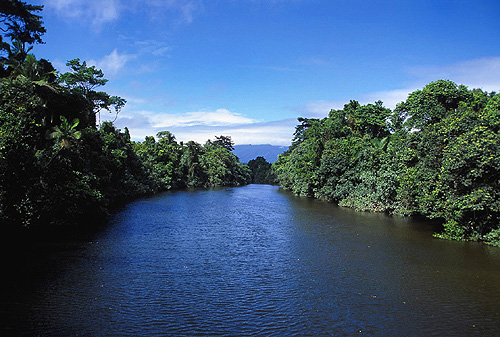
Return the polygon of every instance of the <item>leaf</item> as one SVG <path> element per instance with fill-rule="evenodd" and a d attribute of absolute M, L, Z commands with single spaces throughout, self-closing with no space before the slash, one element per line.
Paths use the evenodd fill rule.
<path fill-rule="evenodd" d="M 76 128 L 79 124 L 79 120 L 78 118 L 74 118 L 72 122 L 73 124 L 70 129 L 72 129 Z"/>

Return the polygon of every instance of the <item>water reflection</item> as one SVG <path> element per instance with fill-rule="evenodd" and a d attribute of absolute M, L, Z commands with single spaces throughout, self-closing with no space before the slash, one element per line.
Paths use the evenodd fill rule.
<path fill-rule="evenodd" d="M 17 286 L 12 283 L 7 295 L 2 296 L 2 330 L 29 335 L 222 335 L 321 336 L 362 334 L 367 335 L 450 335 L 497 334 L 500 330 L 500 260 L 498 249 L 467 243 L 451 242 L 433 239 L 431 225 L 408 220 L 345 210 L 327 203 L 294 197 L 272 186 L 252 185 L 241 188 L 171 192 L 132 203 L 113 216 L 105 230 L 89 241 L 46 246 L 44 256 L 27 265 Z"/>

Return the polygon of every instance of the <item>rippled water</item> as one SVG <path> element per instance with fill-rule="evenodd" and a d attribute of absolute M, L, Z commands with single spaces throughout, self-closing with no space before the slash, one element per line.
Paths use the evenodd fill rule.
<path fill-rule="evenodd" d="M 374 214 L 357 213 L 322 202 L 298 198 L 267 185 L 251 185 L 247 187 L 173 192 L 134 202 L 112 216 L 106 229 L 85 242 L 49 243 L 35 247 L 22 267 L 10 273 L 8 286 L 2 295 L 1 312 L 2 331 L 14 334 L 62 336 L 82 335 L 103 336 L 169 335 L 174 336 L 340 336 L 344 335 L 415 336 L 500 335 L 500 249 L 477 244 L 444 241 L 432 238 L 432 226 L 413 221 Z"/>

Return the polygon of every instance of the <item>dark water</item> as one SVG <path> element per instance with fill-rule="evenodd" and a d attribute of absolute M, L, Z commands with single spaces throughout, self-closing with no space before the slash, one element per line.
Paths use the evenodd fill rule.
<path fill-rule="evenodd" d="M 245 336 L 340 336 L 365 335 L 388 336 L 500 336 L 500 249 L 477 244 L 444 241 L 432 238 L 432 226 L 407 220 L 341 209 L 327 203 L 297 198 L 272 186 L 251 185 L 246 187 L 204 191 L 185 191 L 169 193 L 132 203 L 111 217 L 105 230 L 90 239 L 68 243 L 49 243 L 35 247 L 28 251 L 23 265 L 2 276 L 8 281 L 1 298 L 1 335 L 84 336 L 204 336 L 208 335 Z"/>

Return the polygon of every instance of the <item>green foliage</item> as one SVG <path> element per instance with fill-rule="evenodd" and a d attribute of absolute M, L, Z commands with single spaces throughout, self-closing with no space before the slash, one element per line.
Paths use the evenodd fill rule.
<path fill-rule="evenodd" d="M 111 204 L 137 195 L 154 192 L 154 185 L 146 173 L 141 162 L 133 150 L 129 135 L 121 133 L 109 123 L 104 123 L 100 130 L 81 123 L 77 116 L 85 116 L 88 112 L 85 105 L 71 105 L 73 96 L 56 90 L 48 95 L 34 82 L 23 75 L 0 80 L 0 222 L 5 226 L 43 227 L 49 225 L 77 224 L 82 223 L 91 216 L 102 217 Z M 61 111 L 61 107 L 73 109 L 69 112 Z"/>
<path fill-rule="evenodd" d="M 144 142 L 134 144 L 135 150 L 145 164 L 152 180 L 157 182 L 159 189 L 166 189 L 186 187 L 209 187 L 230 185 L 235 187 L 250 182 L 249 169 L 238 161 L 237 157 L 228 149 L 227 144 L 219 142 L 221 137 L 216 137 L 216 141 L 207 141 L 204 146 L 192 141 L 185 144 L 178 144 L 175 140 L 175 136 L 168 131 L 162 131 L 157 134 L 158 141 L 153 137 L 146 137 Z M 227 139 L 230 143 L 230 137 L 223 137 Z"/>
<path fill-rule="evenodd" d="M 234 144 L 229 136 L 219 136 L 203 145 L 193 142 L 177 143 L 173 134 L 163 131 L 138 143 L 132 142 L 128 130 L 120 131 L 110 122 L 96 123 L 96 115 L 105 110 L 119 112 L 125 103 L 124 99 L 96 90 L 108 83 L 101 71 L 75 58 L 67 63 L 72 71 L 58 76 L 51 63 L 29 54 L 31 44 L 40 43 L 44 30 L 40 16 L 36 15 L 42 8 L 16 0 L 0 1 L 0 30 L 5 33 L 0 38 L 0 192 L 0 225 L 5 228 L 58 226 L 64 228 L 86 223 L 89 218 L 102 218 L 111 205 L 139 196 L 163 190 L 186 187 L 236 186 L 252 182 L 279 183 L 296 194 L 328 200 L 363 211 L 375 211 L 404 215 L 420 214 L 443 221 L 443 231 L 436 236 L 449 239 L 482 241 L 500 246 L 500 95 L 466 87 L 446 80 L 433 82 L 412 93 L 392 111 L 384 107 L 381 101 L 365 105 L 352 100 L 340 110 L 332 110 L 325 119 L 299 118 L 291 147 L 272 165 L 260 157 L 243 166 L 231 152 Z"/>
<path fill-rule="evenodd" d="M 451 81 L 445 80 L 438 80 L 427 85 L 422 89 L 411 93 L 406 101 L 398 105 L 396 110 L 399 114 L 408 119 L 406 125 L 408 129 L 416 128 L 421 129 L 430 124 L 441 121 L 447 114 L 455 111 L 461 102 L 470 102 L 473 95 L 465 86 L 461 85 L 458 86 Z"/>
<path fill-rule="evenodd" d="M 4 36 L 0 36 L 0 51 L 6 52 L 11 57 L 13 53 L 11 46 L 7 43 L 9 39 L 12 44 L 17 43 L 18 55 L 20 60 L 24 59 L 27 54 L 26 48 L 26 44 L 42 43 L 41 37 L 46 31 L 42 24 L 41 16 L 34 14 L 43 10 L 43 6 L 31 5 L 19 0 L 4 0 L 0 2 L 0 31 L 4 33 Z"/>
<path fill-rule="evenodd" d="M 81 131 L 77 131 L 76 128 L 79 124 L 79 121 L 76 117 L 71 123 L 67 121 L 66 117 L 60 115 L 61 125 L 57 125 L 53 127 L 52 132 L 47 134 L 47 138 L 60 140 L 60 144 L 61 148 L 72 146 L 71 145 L 72 140 L 77 140 L 81 138 Z"/>
<path fill-rule="evenodd" d="M 234 149 L 234 143 L 231 138 L 230 136 L 224 136 L 220 135 L 222 136 L 215 136 L 216 140 L 215 139 L 214 143 L 225 148 L 230 151 L 233 151 Z"/>
<path fill-rule="evenodd" d="M 405 102 L 400 103 L 393 112 L 383 107 L 381 102 L 361 106 L 356 100 L 346 104 L 342 110 L 332 110 L 327 118 L 322 120 L 300 119 L 296 130 L 293 146 L 273 165 L 281 185 L 299 195 L 313 196 L 363 211 L 377 211 L 403 215 L 421 214 L 430 218 L 441 219 L 443 223 L 443 231 L 437 235 L 443 238 L 462 240 L 478 240 L 498 245 L 500 216 L 500 96 L 495 93 L 487 93 L 477 89 L 471 90 L 450 81 L 440 80 L 410 94 Z"/>
<path fill-rule="evenodd" d="M 183 180 L 183 175 L 181 169 L 182 146 L 176 143 L 174 135 L 167 131 L 162 131 L 157 134 L 158 142 L 152 137 L 147 137 L 143 143 L 134 143 L 134 149 L 141 159 L 145 166 L 152 180 L 156 182 L 157 188 L 161 190 L 183 187 L 186 186 Z"/>
<path fill-rule="evenodd" d="M 272 168 L 272 165 L 268 162 L 267 162 L 265 158 L 259 155 L 258 157 L 248 162 L 248 166 L 251 172 L 251 182 L 259 184 L 276 184 L 276 176 Z"/>
<path fill-rule="evenodd" d="M 115 128 L 112 122 L 100 122 L 96 127 L 96 116 L 102 109 L 118 113 L 125 103 L 124 99 L 96 90 L 107 83 L 102 71 L 77 59 L 69 61 L 70 72 L 58 76 L 51 63 L 28 53 L 27 44 L 40 43 L 44 29 L 39 16 L 32 14 L 42 8 L 14 0 L 0 2 L 0 28 L 11 41 L 11 45 L 0 39 L 0 50 L 7 56 L 0 58 L 0 225 L 2 229 L 39 228 L 46 231 L 48 226 L 56 226 L 61 229 L 92 223 L 89 219 L 102 219 L 112 205 L 140 196 L 163 190 L 190 186 L 203 187 L 247 184 L 250 180 L 250 170 L 232 154 L 233 144 L 230 137 L 220 136 L 202 146 L 194 142 L 176 143 L 174 135 L 167 131 L 158 132 L 157 139 L 148 136 L 143 143 L 132 143 L 128 129 L 121 131 Z"/>
<path fill-rule="evenodd" d="M 126 100 L 117 96 L 111 96 L 105 92 L 93 90 L 106 84 L 108 80 L 104 78 L 103 72 L 93 66 L 88 67 L 85 61 L 81 64 L 79 59 L 75 59 L 68 61 L 66 65 L 70 67 L 71 71 L 60 75 L 57 81 L 72 92 L 82 96 L 88 100 L 95 114 L 99 114 L 99 124 L 100 122 L 100 111 L 105 110 L 111 112 L 112 108 L 117 115 L 121 109 L 125 105 Z"/>

